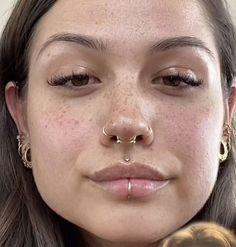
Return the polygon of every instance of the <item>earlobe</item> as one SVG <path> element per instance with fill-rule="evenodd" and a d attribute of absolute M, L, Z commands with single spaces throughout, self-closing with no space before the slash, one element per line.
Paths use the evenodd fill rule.
<path fill-rule="evenodd" d="M 19 133 L 27 134 L 25 133 L 27 133 L 25 113 L 24 107 L 24 103 L 23 99 L 20 98 L 18 94 L 18 89 L 15 82 L 8 82 L 8 83 L 5 88 L 5 97 L 8 110 L 17 127 Z"/>

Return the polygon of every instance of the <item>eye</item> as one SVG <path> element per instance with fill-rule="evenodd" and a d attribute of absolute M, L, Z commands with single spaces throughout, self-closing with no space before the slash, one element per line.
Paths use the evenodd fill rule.
<path fill-rule="evenodd" d="M 100 83 L 102 82 L 96 77 L 85 73 L 77 74 L 73 73 L 70 75 L 63 75 L 54 77 L 49 80 L 48 79 L 48 84 L 52 86 L 57 86 L 74 87 L 83 87 L 89 85 Z"/>
<path fill-rule="evenodd" d="M 195 77 L 189 74 L 182 74 L 178 73 L 178 74 L 167 75 L 165 76 L 157 77 L 152 80 L 152 84 L 162 85 L 174 88 L 179 88 L 194 87 L 198 87 L 202 85 L 203 81 L 199 79 L 193 78 Z"/>

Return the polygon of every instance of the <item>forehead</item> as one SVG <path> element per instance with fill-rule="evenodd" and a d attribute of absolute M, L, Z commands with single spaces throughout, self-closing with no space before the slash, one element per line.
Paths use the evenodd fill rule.
<path fill-rule="evenodd" d="M 213 53 L 217 53 L 215 47 L 213 35 L 207 23 L 207 19 L 204 15 L 204 11 L 201 9 L 200 0 L 132 0 L 99 0 L 95 1 L 79 0 L 59 0 L 41 20 L 38 26 L 36 34 L 35 45 L 36 51 L 52 35 L 65 32 L 76 33 L 95 37 L 106 41 L 109 45 L 118 50 L 123 49 L 132 50 L 132 48 L 139 46 L 139 50 L 148 46 L 155 41 L 173 37 L 186 36 L 193 36 L 201 38 L 211 49 Z"/>

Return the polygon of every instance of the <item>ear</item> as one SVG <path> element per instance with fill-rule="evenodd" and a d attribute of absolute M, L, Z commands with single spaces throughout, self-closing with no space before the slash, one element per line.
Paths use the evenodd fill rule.
<path fill-rule="evenodd" d="M 229 124 L 230 125 L 232 123 L 233 119 L 236 109 L 236 77 L 230 91 L 229 98 L 227 99 L 226 106 L 226 117 L 225 122 Z"/>
<path fill-rule="evenodd" d="M 18 91 L 18 87 L 17 87 L 15 82 L 8 82 L 8 83 L 5 88 L 5 97 L 8 110 L 16 125 L 19 134 L 24 134 L 26 137 L 28 134 L 26 117 L 26 103 L 24 99 L 20 97 L 19 96 Z"/>
<path fill-rule="evenodd" d="M 236 109 L 236 83 L 232 86 L 230 95 L 228 100 L 229 112 L 229 119 L 230 123 L 232 122 Z"/>

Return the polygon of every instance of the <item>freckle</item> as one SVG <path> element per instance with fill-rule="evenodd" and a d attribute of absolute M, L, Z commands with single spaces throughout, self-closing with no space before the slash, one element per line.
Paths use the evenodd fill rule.
<path fill-rule="evenodd" d="M 62 122 L 62 121 L 60 121 L 58 122 L 61 127 L 63 123 Z"/>
<path fill-rule="evenodd" d="M 46 130 L 48 127 L 47 123 L 45 126 Z"/>
<path fill-rule="evenodd" d="M 108 94 L 106 92 L 103 96 L 103 100 L 104 99 L 108 98 Z"/>
<path fill-rule="evenodd" d="M 93 119 L 91 118 L 90 117 L 89 122 L 92 122 Z"/>
<path fill-rule="evenodd" d="M 79 123 L 78 119 L 77 121 L 76 119 L 74 122 L 75 125 L 78 125 Z"/>

